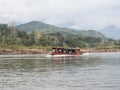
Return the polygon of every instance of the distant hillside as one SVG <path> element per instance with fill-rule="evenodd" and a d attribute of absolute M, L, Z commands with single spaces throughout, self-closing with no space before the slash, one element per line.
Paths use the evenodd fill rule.
<path fill-rule="evenodd" d="M 109 25 L 111 26 L 108 26 L 101 30 L 101 34 L 102 32 L 106 37 L 116 39 L 120 39 L 120 28 L 118 28 L 118 27 L 114 25 Z"/>
<path fill-rule="evenodd" d="M 36 29 L 45 30 L 45 31 L 49 29 L 57 29 L 57 28 L 51 25 L 43 23 L 39 21 L 33 21 L 28 23 L 22 24 L 17 26 L 18 29 L 23 30 L 27 32 L 31 32 Z"/>
<path fill-rule="evenodd" d="M 62 28 L 47 24 L 44 23 L 39 21 L 33 21 L 28 23 L 22 24 L 17 26 L 18 29 L 23 31 L 30 32 L 31 32 L 36 29 L 40 30 L 45 33 L 57 33 L 58 32 L 65 36 L 79 35 L 79 36 L 83 37 L 87 36 L 94 37 L 99 38 L 97 37 L 101 38 L 105 38 L 105 36 L 101 33 L 97 31 L 93 30 L 87 30 L 89 31 L 83 30 L 77 30 L 65 28 Z"/>

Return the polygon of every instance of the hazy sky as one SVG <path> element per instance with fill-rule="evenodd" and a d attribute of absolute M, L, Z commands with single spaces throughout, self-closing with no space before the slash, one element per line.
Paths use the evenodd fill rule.
<path fill-rule="evenodd" d="M 115 25 L 119 26 L 120 24 L 120 0 L 0 0 L 0 22 L 9 23 L 14 20 L 15 21 L 21 23 L 23 23 L 35 20 L 40 21 L 42 21 L 49 24 L 65 27 L 68 27 L 78 29 L 100 29 L 108 25 L 114 24 Z"/>

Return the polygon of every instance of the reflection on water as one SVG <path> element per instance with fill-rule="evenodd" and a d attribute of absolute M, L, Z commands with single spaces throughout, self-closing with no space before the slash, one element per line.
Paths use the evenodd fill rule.
<path fill-rule="evenodd" d="M 0 55 L 0 89 L 5 90 L 44 90 L 71 90 L 97 90 L 119 90 L 120 88 L 120 62 L 120 53 L 90 53 L 92 54 L 88 54 L 80 56 L 70 56 L 54 57 L 47 55 L 43 54 L 31 55 Z"/>

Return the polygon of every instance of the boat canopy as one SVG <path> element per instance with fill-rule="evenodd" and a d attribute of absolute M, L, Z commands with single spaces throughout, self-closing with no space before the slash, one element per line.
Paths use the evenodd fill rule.
<path fill-rule="evenodd" d="M 52 52 L 53 56 L 55 54 L 81 54 L 81 52 L 79 48 L 52 48 Z"/>

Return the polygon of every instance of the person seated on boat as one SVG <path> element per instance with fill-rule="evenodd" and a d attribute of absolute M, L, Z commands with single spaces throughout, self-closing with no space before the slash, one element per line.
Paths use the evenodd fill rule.
<path fill-rule="evenodd" d="M 54 53 L 56 54 L 59 54 L 59 52 L 56 48 Z"/>
<path fill-rule="evenodd" d="M 73 54 L 73 50 L 72 52 L 70 49 L 69 54 Z"/>
<path fill-rule="evenodd" d="M 62 54 L 66 54 L 66 50 L 62 49 Z"/>
<path fill-rule="evenodd" d="M 58 51 L 59 54 L 62 54 L 62 50 L 60 48 Z"/>
<path fill-rule="evenodd" d="M 77 50 L 75 50 L 75 54 L 79 54 L 79 51 Z"/>

